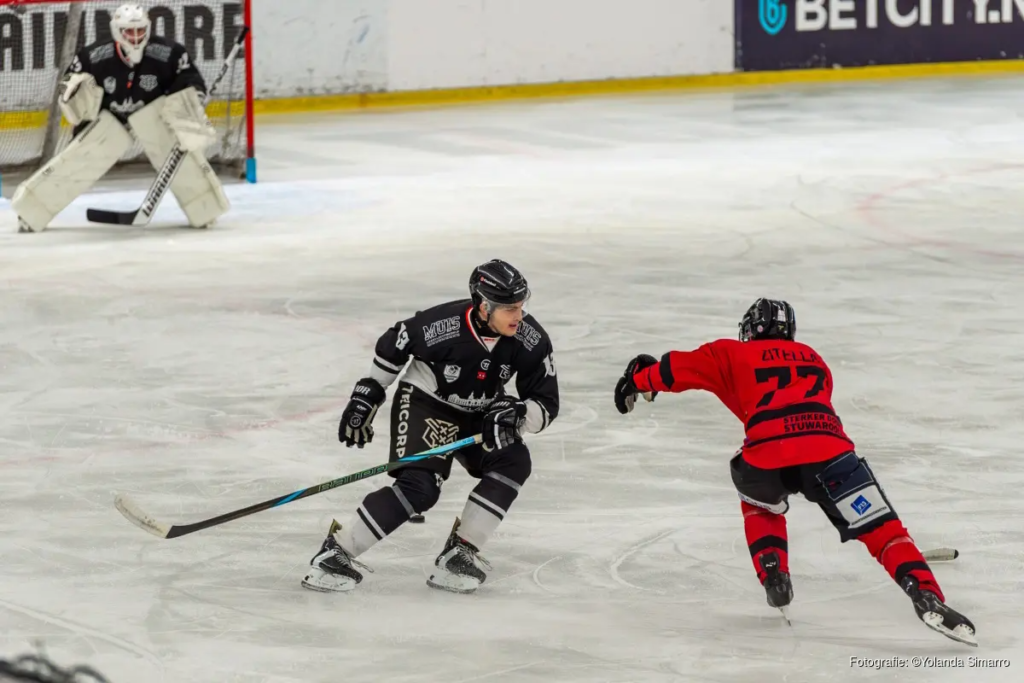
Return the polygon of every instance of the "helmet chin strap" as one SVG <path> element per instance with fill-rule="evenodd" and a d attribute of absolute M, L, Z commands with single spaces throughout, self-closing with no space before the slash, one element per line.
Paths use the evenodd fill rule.
<path fill-rule="evenodd" d="M 487 304 L 486 302 L 482 302 L 476 306 L 476 320 L 479 322 L 489 330 L 496 332 L 490 324 L 490 317 Z"/>
<path fill-rule="evenodd" d="M 129 66 L 133 66 L 134 65 L 130 58 L 126 54 L 124 48 L 120 42 L 115 42 L 115 48 L 119 57 L 123 62 Z"/>
<path fill-rule="evenodd" d="M 488 310 L 488 303 L 485 300 L 476 306 L 477 319 L 486 326 L 486 328 L 496 335 L 502 334 L 492 326 L 491 321 L 491 317 Z M 483 313 L 487 310 L 487 314 Z"/>
<path fill-rule="evenodd" d="M 115 41 L 115 46 L 118 56 L 125 64 L 131 67 L 136 67 L 141 60 L 142 55 L 140 54 L 139 62 L 134 61 L 130 56 L 120 41 Z"/>

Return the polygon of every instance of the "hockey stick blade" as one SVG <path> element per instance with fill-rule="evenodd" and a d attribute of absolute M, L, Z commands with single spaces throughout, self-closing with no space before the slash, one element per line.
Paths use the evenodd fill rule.
<path fill-rule="evenodd" d="M 945 547 L 941 547 L 923 551 L 922 554 L 925 560 L 932 562 L 939 562 L 952 561 L 959 557 L 959 553 L 956 549 Z"/>
<path fill-rule="evenodd" d="M 261 511 L 280 506 L 342 486 L 403 467 L 411 463 L 434 457 L 442 457 L 461 448 L 482 443 L 482 436 L 478 434 L 397 460 L 373 467 L 279 497 L 191 524 L 173 525 L 162 523 L 146 513 L 126 495 L 121 494 L 115 495 L 115 506 L 128 521 L 151 534 L 164 539 L 175 538 L 241 518 Z"/>
<path fill-rule="evenodd" d="M 121 212 L 111 211 L 99 209 L 87 209 L 86 215 L 89 222 L 123 225 L 132 225 L 139 211 Z"/>
<path fill-rule="evenodd" d="M 119 493 L 115 498 L 115 507 L 126 519 L 145 531 L 161 538 L 167 538 L 171 528 L 158 522 L 144 512 L 132 499 L 127 496 Z"/>

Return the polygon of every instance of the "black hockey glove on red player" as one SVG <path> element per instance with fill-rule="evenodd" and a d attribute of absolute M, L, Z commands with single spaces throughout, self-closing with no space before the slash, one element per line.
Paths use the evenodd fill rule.
<path fill-rule="evenodd" d="M 525 403 L 510 397 L 502 397 L 493 401 L 484 417 L 482 429 L 482 434 L 485 450 L 491 451 L 506 448 L 521 439 L 519 431 L 526 417 L 527 409 Z"/>
<path fill-rule="evenodd" d="M 348 447 L 356 446 L 361 448 L 366 444 L 371 442 L 374 434 L 371 424 L 378 409 L 386 400 L 386 391 L 377 381 L 371 378 L 365 378 L 358 381 L 355 386 L 349 402 L 343 412 L 339 427 L 339 440 Z"/>
<path fill-rule="evenodd" d="M 655 358 L 646 354 L 641 354 L 630 361 L 623 375 L 618 381 L 615 388 L 614 401 L 617 410 L 622 414 L 627 414 L 633 410 L 637 394 L 640 393 L 632 378 L 637 372 L 658 363 Z M 644 398 L 648 401 L 653 401 L 658 392 L 644 392 Z"/>

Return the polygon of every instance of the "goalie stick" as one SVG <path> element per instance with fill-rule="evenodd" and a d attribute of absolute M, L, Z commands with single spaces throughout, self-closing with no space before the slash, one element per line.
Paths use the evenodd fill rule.
<path fill-rule="evenodd" d="M 442 456 L 464 447 L 482 443 L 482 435 L 476 435 L 445 445 L 345 476 L 241 509 L 195 523 L 180 525 L 168 525 L 160 522 L 144 512 L 136 503 L 127 496 L 122 494 L 115 495 L 115 506 L 126 519 L 142 529 L 160 538 L 174 538 L 212 527 L 272 508 L 277 507 L 373 476 L 394 470 L 409 464 L 432 457 Z"/>
<path fill-rule="evenodd" d="M 140 208 L 134 211 L 122 212 L 99 209 L 87 209 L 87 219 L 92 222 L 123 225 L 142 226 L 147 225 L 169 189 L 181 166 L 182 161 L 187 153 L 176 144 L 160 169 Z M 201 101 L 205 107 L 228 71 L 242 47 L 250 28 L 243 26 L 232 49 L 226 58 L 217 76 Z"/>

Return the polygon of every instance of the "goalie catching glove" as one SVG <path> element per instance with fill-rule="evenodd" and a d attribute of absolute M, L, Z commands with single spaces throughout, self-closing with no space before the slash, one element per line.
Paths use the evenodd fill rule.
<path fill-rule="evenodd" d="M 358 381 L 354 388 L 349 402 L 342 414 L 339 430 L 339 440 L 348 447 L 356 446 L 362 448 L 373 439 L 374 432 L 371 425 L 378 409 L 386 401 L 386 392 L 379 382 L 371 378 L 365 378 Z"/>
<path fill-rule="evenodd" d="M 640 393 L 635 384 L 633 378 L 637 372 L 657 364 L 656 359 L 648 354 L 641 354 L 630 361 L 623 375 L 618 381 L 615 388 L 614 401 L 617 410 L 622 414 L 627 414 L 633 410 L 637 394 Z M 643 397 L 649 402 L 655 399 L 657 392 L 644 392 Z"/>
<path fill-rule="evenodd" d="M 489 451 L 507 448 L 517 441 L 521 440 L 520 431 L 527 413 L 527 407 L 524 402 L 508 397 L 503 397 L 492 402 L 483 420 L 482 433 L 484 448 Z"/>
<path fill-rule="evenodd" d="M 204 152 L 216 139 L 216 131 L 207 117 L 198 92 L 193 86 L 167 96 L 160 116 L 171 130 L 182 150 L 189 152 Z"/>

